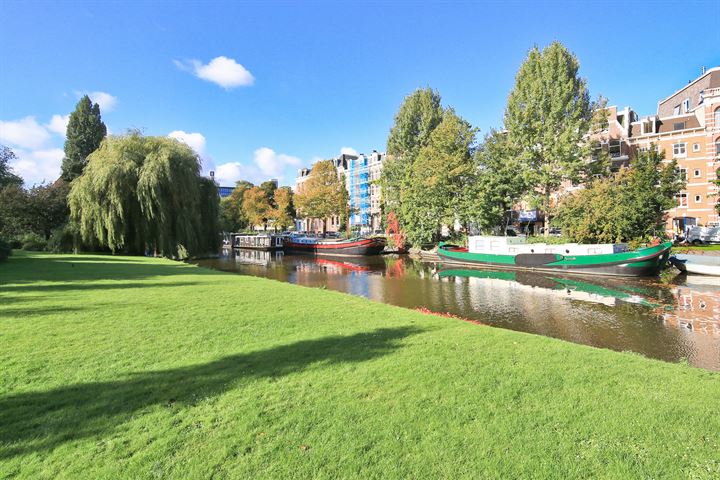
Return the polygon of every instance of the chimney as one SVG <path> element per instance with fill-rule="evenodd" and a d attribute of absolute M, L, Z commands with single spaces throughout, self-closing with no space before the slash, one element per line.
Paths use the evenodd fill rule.
<path fill-rule="evenodd" d="M 706 72 L 706 67 L 704 66 L 701 67 L 701 71 L 702 73 L 700 74 L 704 75 Z"/>

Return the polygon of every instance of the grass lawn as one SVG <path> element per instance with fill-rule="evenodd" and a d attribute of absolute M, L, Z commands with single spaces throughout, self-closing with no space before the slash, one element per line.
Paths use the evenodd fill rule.
<path fill-rule="evenodd" d="M 380 304 L 344 294 L 207 270 L 166 260 L 128 257 L 18 253 L 0 267 L 0 478 L 350 478 L 720 478 L 720 374 L 511 331 L 486 327 Z"/>

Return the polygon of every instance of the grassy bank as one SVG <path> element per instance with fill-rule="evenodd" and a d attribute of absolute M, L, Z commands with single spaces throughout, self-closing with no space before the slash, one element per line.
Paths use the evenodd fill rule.
<path fill-rule="evenodd" d="M 330 291 L 308 289 L 263 279 L 219 273 L 165 260 L 84 255 L 68 256 L 18 253 L 0 266 L 0 476 L 29 478 L 438 478 L 718 478 L 720 474 L 720 417 L 717 410 L 720 393 L 720 374 L 559 341 L 405 310 Z"/>

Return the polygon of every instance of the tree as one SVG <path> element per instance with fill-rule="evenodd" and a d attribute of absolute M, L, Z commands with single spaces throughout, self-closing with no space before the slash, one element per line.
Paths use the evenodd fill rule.
<path fill-rule="evenodd" d="M 88 162 L 88 156 L 97 149 L 107 134 L 107 129 L 101 118 L 100 109 L 97 103 L 93 104 L 88 96 L 84 95 L 77 104 L 75 109 L 70 115 L 66 133 L 66 139 L 64 147 L 65 155 L 62 164 L 62 178 L 69 182 L 81 175 Z"/>
<path fill-rule="evenodd" d="M 716 171 L 716 178 L 713 182 L 716 186 L 719 192 L 720 190 L 720 169 L 719 167 Z M 720 213 L 720 200 L 717 200 L 716 203 L 715 208 L 718 213 Z M 717 193 L 715 196 L 717 197 Z"/>
<path fill-rule="evenodd" d="M 295 210 L 293 202 L 293 193 L 291 187 L 279 187 L 274 193 L 275 208 L 272 217 L 275 226 L 283 230 L 285 230 L 294 224 Z"/>
<path fill-rule="evenodd" d="M 267 197 L 266 191 L 256 186 L 254 186 L 244 192 L 242 206 L 243 214 L 248 220 L 251 227 L 258 225 L 263 225 L 263 230 L 267 230 L 267 224 L 272 215 L 272 208 Z"/>
<path fill-rule="evenodd" d="M 644 152 L 632 160 L 628 168 L 623 168 L 611 177 L 597 179 L 589 183 L 587 187 L 567 196 L 560 202 L 554 223 L 562 228 L 565 235 L 580 243 L 610 243 L 628 241 L 643 241 L 655 236 L 664 236 L 666 215 L 666 211 L 677 205 L 676 196 L 685 185 L 674 161 L 663 165 L 664 154 L 651 147 L 651 151 Z"/>
<path fill-rule="evenodd" d="M 43 236 L 45 240 L 49 239 L 53 230 L 63 225 L 68 221 L 69 213 L 69 208 L 67 203 L 67 199 L 70 189 L 69 183 L 60 178 L 51 184 L 35 186 L 28 192 L 29 212 L 28 222 L 31 230 L 36 233 Z"/>
<path fill-rule="evenodd" d="M 200 176 L 200 160 L 190 147 L 176 140 L 165 137 L 144 137 L 137 132 L 121 137 L 111 137 L 104 140 L 98 150 L 89 155 L 86 169 L 72 184 L 69 199 L 72 219 L 78 223 L 81 236 L 87 242 L 96 242 L 115 251 L 142 254 L 148 251 L 171 257 L 177 257 L 211 250 L 219 243 L 218 218 L 218 197 L 216 185 Z"/>
<path fill-rule="evenodd" d="M 30 217 L 31 213 L 30 203 L 27 192 L 18 184 L 11 184 L 4 187 L 0 188 L 0 238 L 11 240 L 21 235 L 30 231 L 31 227 Z"/>
<path fill-rule="evenodd" d="M 530 189 L 529 196 L 531 202 L 541 207 L 545 213 L 545 233 L 549 233 L 549 214 L 551 206 L 551 196 L 564 182 L 578 180 L 590 152 L 588 135 L 593 117 L 593 108 L 585 80 L 578 76 L 579 64 L 577 58 L 559 42 L 554 42 L 541 51 L 535 46 L 517 73 L 514 87 L 509 97 L 504 119 L 510 145 L 517 150 L 522 161 Z"/>
<path fill-rule="evenodd" d="M 267 180 L 269 181 L 262 182 L 259 187 L 265 194 L 271 206 L 274 206 L 274 195 L 277 188 L 277 183 L 272 180 Z"/>
<path fill-rule="evenodd" d="M 307 217 L 324 219 L 336 215 L 346 219 L 349 215 L 348 195 L 344 180 L 339 177 L 332 160 L 325 160 L 315 163 L 301 190 L 294 196 L 297 209 L 300 214 Z M 325 222 L 323 222 L 323 234 L 325 231 Z"/>
<path fill-rule="evenodd" d="M 439 93 L 429 88 L 416 90 L 405 98 L 394 118 L 394 123 L 390 131 L 387 142 L 387 157 L 384 165 L 379 183 L 381 187 L 383 204 L 386 214 L 396 209 L 402 204 L 406 187 L 410 184 L 410 178 L 411 168 L 420 149 L 428 144 L 433 130 L 441 123 L 443 116 L 443 110 Z M 402 225 L 403 219 L 399 218 Z"/>
<path fill-rule="evenodd" d="M 517 153 L 508 142 L 507 134 L 493 129 L 485 138 L 482 144 L 476 151 L 474 156 L 475 170 L 475 176 L 473 181 L 469 182 L 459 194 L 459 200 L 462 205 L 460 209 L 460 218 L 463 223 L 472 225 L 481 231 L 490 231 L 496 227 L 508 225 L 510 211 L 527 189 L 524 176 Z"/>
<path fill-rule="evenodd" d="M 245 191 L 255 186 L 249 181 L 241 180 L 237 182 L 235 187 L 229 196 L 221 200 L 220 204 L 222 228 L 225 231 L 239 231 L 248 226 L 248 220 L 244 212 L 242 204 Z"/>
<path fill-rule="evenodd" d="M 12 149 L 0 144 L 0 188 L 10 185 L 22 186 L 23 182 L 22 178 L 15 174 L 10 166 L 10 162 L 18 159 Z"/>
<path fill-rule="evenodd" d="M 433 130 L 427 143 L 417 152 L 417 156 L 410 168 L 409 182 L 404 188 L 404 198 L 398 209 L 407 238 L 415 246 L 438 239 L 442 225 L 452 225 L 461 215 L 462 202 L 459 192 L 463 192 L 472 181 L 475 169 L 472 160 L 476 131 L 469 123 L 461 118 L 451 109 L 447 109 L 440 124 Z"/>

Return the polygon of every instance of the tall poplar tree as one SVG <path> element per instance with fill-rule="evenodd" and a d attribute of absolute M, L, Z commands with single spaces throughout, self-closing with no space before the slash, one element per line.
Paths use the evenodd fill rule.
<path fill-rule="evenodd" d="M 586 81 L 578 75 L 579 65 L 578 59 L 559 42 L 554 42 L 542 50 L 533 47 L 517 73 L 514 87 L 509 97 L 504 119 L 510 146 L 517 151 L 523 164 L 530 191 L 528 195 L 531 201 L 545 212 L 545 233 L 549 233 L 549 214 L 551 207 L 551 195 L 565 182 L 579 179 L 590 152 L 590 145 L 587 137 L 593 117 L 593 106 L 588 91 Z"/>
<path fill-rule="evenodd" d="M 81 175 L 87 164 L 88 155 L 98 149 L 102 141 L 107 136 L 107 129 L 101 118 L 99 105 L 91 102 L 89 96 L 84 95 L 77 104 L 76 108 L 70 115 L 69 121 L 66 132 L 66 139 L 64 147 L 65 156 L 62 163 L 62 178 L 67 181 L 71 181 Z"/>

